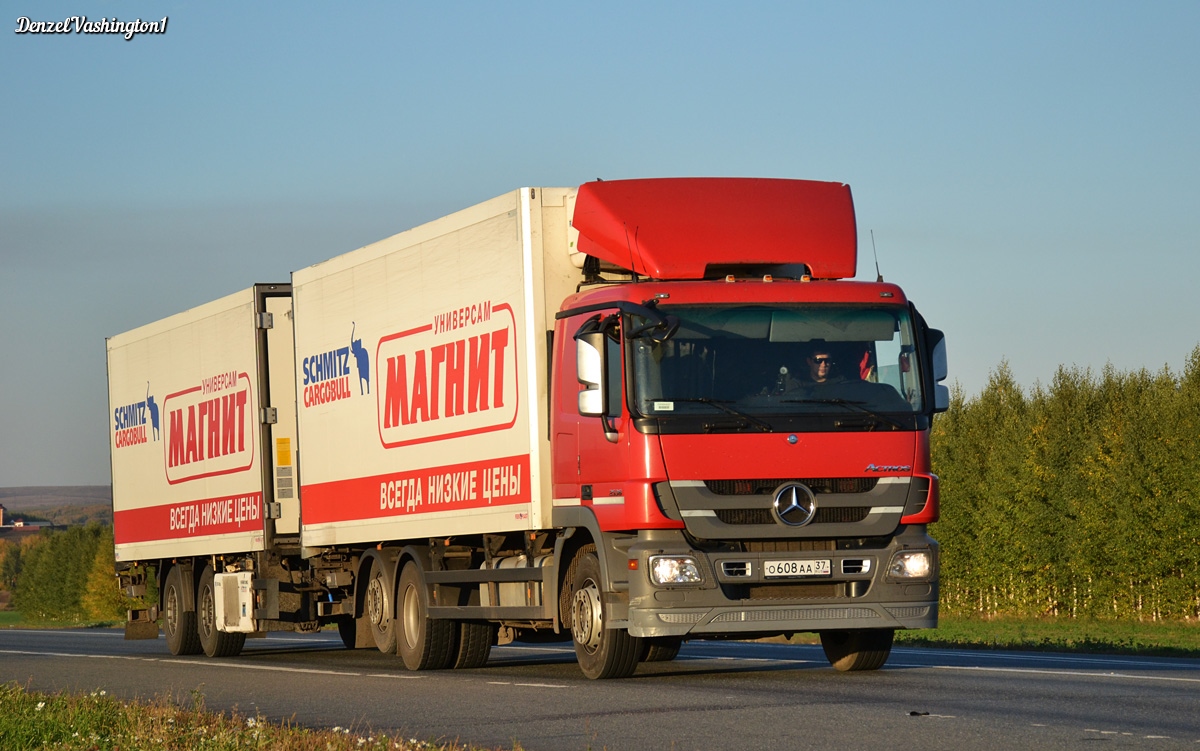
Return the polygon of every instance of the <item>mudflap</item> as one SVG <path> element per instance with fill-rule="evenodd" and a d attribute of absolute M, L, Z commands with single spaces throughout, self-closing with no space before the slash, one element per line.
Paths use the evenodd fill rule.
<path fill-rule="evenodd" d="M 146 620 L 131 620 L 126 621 L 125 627 L 124 640 L 150 640 L 157 639 L 159 635 L 159 626 L 156 621 Z"/>

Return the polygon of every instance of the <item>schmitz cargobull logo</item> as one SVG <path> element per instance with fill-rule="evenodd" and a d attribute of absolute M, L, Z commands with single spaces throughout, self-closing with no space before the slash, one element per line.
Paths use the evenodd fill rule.
<path fill-rule="evenodd" d="M 303 406 L 308 408 L 353 397 L 351 365 L 356 369 L 359 395 L 364 396 L 370 393 L 370 373 L 369 354 L 363 345 L 361 338 L 355 339 L 356 326 L 352 321 L 349 345 L 304 357 L 301 362 Z"/>
<path fill-rule="evenodd" d="M 379 434 L 383 446 L 389 448 L 505 429 L 516 423 L 518 408 L 518 360 L 515 316 L 510 305 L 483 301 L 435 315 L 430 323 L 382 338 L 375 352 Z"/>
<path fill-rule="evenodd" d="M 166 415 L 167 437 L 165 448 L 165 463 L 167 479 L 170 484 L 247 470 L 252 466 L 254 459 L 254 410 L 250 379 L 247 373 L 234 370 L 205 377 L 199 385 L 166 396 L 162 407 Z"/>
<path fill-rule="evenodd" d="M 145 400 L 117 407 L 113 410 L 114 442 L 116 450 L 148 443 L 151 439 L 158 442 L 160 435 L 159 408 L 150 392 L 150 387 L 148 381 Z"/>

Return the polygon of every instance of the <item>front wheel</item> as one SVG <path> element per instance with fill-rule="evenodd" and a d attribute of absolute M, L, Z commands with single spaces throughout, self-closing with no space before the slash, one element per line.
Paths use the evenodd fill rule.
<path fill-rule="evenodd" d="M 873 670 L 881 668 L 889 658 L 894 638 L 894 629 L 865 629 L 863 630 L 823 631 L 819 634 L 823 649 L 831 665 L 836 669 L 843 672 Z"/>
<path fill-rule="evenodd" d="M 571 630 L 578 662 L 585 676 L 592 679 L 623 678 L 633 674 L 642 655 L 641 640 L 630 635 L 627 630 L 606 628 L 609 617 L 603 602 L 600 565 L 593 544 L 579 549 L 571 602 Z"/>
<path fill-rule="evenodd" d="M 197 608 L 199 640 L 205 654 L 209 657 L 228 657 L 237 656 L 243 649 L 246 637 L 246 633 L 232 633 L 219 631 L 215 615 L 214 571 L 210 565 L 206 565 L 198 587 L 196 604 Z"/>

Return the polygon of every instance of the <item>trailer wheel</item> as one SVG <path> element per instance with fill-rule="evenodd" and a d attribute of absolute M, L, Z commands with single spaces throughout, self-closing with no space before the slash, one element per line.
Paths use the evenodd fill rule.
<path fill-rule="evenodd" d="M 392 654 L 396 653 L 396 642 L 393 591 L 382 560 L 376 557 L 372 563 L 370 575 L 366 589 L 365 611 L 376 647 L 383 653 Z"/>
<path fill-rule="evenodd" d="M 666 662 L 673 661 L 678 655 L 683 641 L 682 637 L 653 637 L 642 639 L 643 647 L 641 658 L 641 662 Z"/>
<path fill-rule="evenodd" d="M 202 574 L 197 595 L 197 611 L 199 640 L 205 654 L 209 657 L 230 657 L 239 655 L 244 645 L 246 633 L 229 633 L 218 630 L 215 614 L 214 573 L 211 565 L 206 565 Z"/>
<path fill-rule="evenodd" d="M 403 567 L 397 588 L 398 624 L 396 636 L 397 650 L 407 668 L 411 670 L 444 669 L 451 666 L 456 658 L 454 635 L 457 625 L 454 621 L 428 618 L 427 590 L 418 563 L 410 561 Z"/>
<path fill-rule="evenodd" d="M 168 573 L 163 592 L 163 628 L 169 650 L 174 655 L 190 655 L 199 653 L 201 649 L 197 627 L 196 611 L 184 611 L 185 603 L 183 577 L 179 566 L 172 566 Z"/>
<path fill-rule="evenodd" d="M 455 669 L 470 669 L 482 667 L 487 663 L 495 636 L 495 627 L 490 623 L 475 621 L 463 621 L 459 623 L 458 641 L 455 660 L 452 666 Z"/>
<path fill-rule="evenodd" d="M 589 679 L 626 678 L 635 671 L 642 653 L 641 640 L 630 635 L 627 630 L 607 628 L 608 616 L 603 604 L 600 566 L 593 544 L 581 548 L 578 554 L 579 562 L 573 586 L 572 607 L 572 632 L 577 658 L 582 671 Z"/>
<path fill-rule="evenodd" d="M 832 666 L 840 672 L 874 670 L 881 668 L 889 658 L 894 638 L 894 629 L 864 629 L 862 630 L 823 631 L 819 634 L 822 646 L 827 658 Z"/>

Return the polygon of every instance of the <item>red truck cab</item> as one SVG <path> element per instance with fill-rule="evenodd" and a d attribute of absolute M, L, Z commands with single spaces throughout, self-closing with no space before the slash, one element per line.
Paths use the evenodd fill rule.
<path fill-rule="evenodd" d="M 929 431 L 933 415 L 947 407 L 944 337 L 928 326 L 897 285 L 854 281 L 857 234 L 848 185 L 792 180 L 670 179 L 599 182 L 581 186 L 573 217 L 590 280 L 562 304 L 554 334 L 551 422 L 555 527 L 588 527 L 600 550 L 607 620 L 579 623 L 599 608 L 582 601 L 572 617 L 577 644 L 590 638 L 603 651 L 604 630 L 620 630 L 670 651 L 683 638 L 749 637 L 817 631 L 832 663 L 842 669 L 872 669 L 886 662 L 895 629 L 937 626 L 938 546 L 925 529 L 938 516 L 938 483 L 929 466 Z"/>

